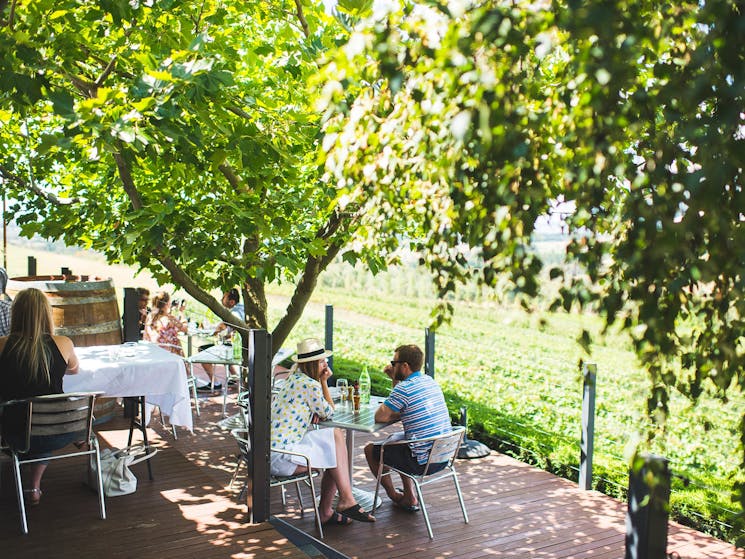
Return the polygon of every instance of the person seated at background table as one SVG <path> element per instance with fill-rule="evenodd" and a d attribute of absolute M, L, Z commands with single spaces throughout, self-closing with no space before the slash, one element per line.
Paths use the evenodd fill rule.
<path fill-rule="evenodd" d="M 404 428 L 404 438 L 409 439 L 423 438 L 447 433 L 452 430 L 449 414 L 441 388 L 431 377 L 422 373 L 423 353 L 417 345 L 400 345 L 394 352 L 393 360 L 384 369 L 385 374 L 393 380 L 393 389 L 389 396 L 375 412 L 375 421 L 385 423 L 401 420 Z M 385 449 L 384 463 L 415 475 L 423 472 L 426 464 L 431 443 L 412 444 L 408 445 L 395 445 Z M 403 493 L 395 489 L 390 475 L 381 478 L 381 484 L 394 504 L 412 513 L 419 509 L 413 482 L 405 476 L 400 476 L 403 484 Z M 373 474 L 377 477 L 380 461 L 380 443 L 368 443 L 364 450 L 368 464 Z M 433 473 L 443 468 L 445 464 L 438 466 L 430 465 L 429 472 Z"/>
<path fill-rule="evenodd" d="M 155 343 L 173 353 L 183 357 L 184 353 L 177 333 L 187 331 L 187 326 L 171 314 L 170 296 L 167 292 L 161 291 L 154 296 L 152 300 L 152 309 L 147 320 L 145 330 L 145 340 Z"/>
<path fill-rule="evenodd" d="M 72 341 L 68 337 L 53 335 L 52 309 L 44 293 L 34 287 L 19 291 L 13 303 L 9 336 L 0 337 L 0 402 L 37 396 L 63 393 L 63 375 L 77 373 L 79 364 Z M 13 447 L 24 448 L 26 427 L 25 406 L 7 406 L 3 412 L 2 438 Z M 70 433 L 65 435 L 31 436 L 28 458 L 40 458 L 50 456 L 52 452 L 79 440 L 82 433 Z M 27 490 L 30 504 L 37 505 L 42 495 L 40 483 L 48 462 L 38 462 L 31 466 L 31 489 Z"/>
<path fill-rule="evenodd" d="M 141 287 L 137 287 L 138 301 L 138 315 L 139 335 L 139 339 L 143 340 L 144 338 L 146 322 L 150 312 L 150 309 L 148 305 L 150 297 L 150 292 L 147 288 Z"/>
<path fill-rule="evenodd" d="M 309 429 L 318 419 L 328 419 L 333 415 L 334 407 L 327 382 L 333 374 L 325 359 L 332 354 L 315 338 L 308 338 L 298 343 L 297 352 L 292 358 L 296 365 L 272 402 L 271 437 L 272 447 L 294 451 L 309 456 L 312 467 L 325 469 L 322 479 L 319 512 L 323 524 L 347 525 L 353 520 L 372 523 L 376 518 L 364 511 L 354 498 L 348 470 L 348 458 L 343 431 L 335 428 Z M 272 452 L 270 459 L 271 475 L 288 476 L 306 471 L 305 460 L 296 456 Z M 333 498 L 338 490 L 339 496 L 336 512 L 332 507 Z"/>
<path fill-rule="evenodd" d="M 179 321 L 184 322 L 188 322 L 188 319 L 186 315 L 186 299 L 174 299 L 171 304 L 171 312 Z"/>
<path fill-rule="evenodd" d="M 231 288 L 230 290 L 223 293 L 222 302 L 223 306 L 230 310 L 231 314 L 235 315 L 242 323 L 245 323 L 245 311 L 244 306 L 240 301 L 240 296 L 238 288 Z M 221 383 L 214 383 L 214 365 L 206 363 L 202 365 L 210 380 L 209 384 L 202 386 L 198 386 L 197 390 L 203 391 L 218 390 L 222 388 Z M 218 336 L 222 334 L 228 336 L 233 332 L 233 328 L 224 322 L 220 322 L 215 328 L 212 334 L 214 336 Z M 199 351 L 203 351 L 215 345 L 213 344 L 206 344 L 199 347 Z M 233 375 L 237 375 L 237 371 L 234 366 L 230 366 L 230 370 Z"/>

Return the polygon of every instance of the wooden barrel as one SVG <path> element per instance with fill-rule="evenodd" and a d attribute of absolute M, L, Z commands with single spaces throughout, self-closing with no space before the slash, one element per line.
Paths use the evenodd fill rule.
<path fill-rule="evenodd" d="M 122 344 L 121 321 L 116 293 L 111 279 L 95 278 L 91 280 L 86 276 L 27 276 L 12 278 L 8 281 L 7 291 L 12 298 L 17 292 L 27 288 L 35 288 L 44 292 L 52 306 L 55 334 L 67 336 L 71 338 L 75 346 L 82 347 L 101 345 Z"/>

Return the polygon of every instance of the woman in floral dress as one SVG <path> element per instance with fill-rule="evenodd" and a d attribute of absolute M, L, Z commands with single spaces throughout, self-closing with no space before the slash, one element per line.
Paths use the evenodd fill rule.
<path fill-rule="evenodd" d="M 272 448 L 289 450 L 307 455 L 313 468 L 325 469 L 322 479 L 319 508 L 322 524 L 348 525 L 352 520 L 373 522 L 375 517 L 364 511 L 354 498 L 348 471 L 348 458 L 343 430 L 337 429 L 310 429 L 316 419 L 328 419 L 333 415 L 334 407 L 327 383 L 332 374 L 326 360 L 332 353 L 324 348 L 319 339 L 309 338 L 298 343 L 297 353 L 293 358 L 296 364 L 272 402 L 272 423 L 271 434 Z M 306 471 L 304 460 L 296 456 L 272 452 L 270 462 L 271 475 L 287 476 Z M 336 511 L 331 505 L 338 490 L 339 496 Z"/>
<path fill-rule="evenodd" d="M 171 314 L 170 295 L 166 292 L 159 292 L 152 299 L 152 309 L 146 321 L 144 339 L 157 344 L 171 352 L 183 357 L 184 353 L 177 333 L 187 331 L 187 325 L 183 323 Z"/>

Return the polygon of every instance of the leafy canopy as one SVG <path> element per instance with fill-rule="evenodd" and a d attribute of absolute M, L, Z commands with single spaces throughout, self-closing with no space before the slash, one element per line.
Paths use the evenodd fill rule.
<path fill-rule="evenodd" d="M 300 315 L 320 272 L 351 239 L 361 216 L 350 208 L 341 213 L 335 203 L 336 192 L 321 181 L 317 155 L 320 124 L 308 78 L 318 71 L 316 58 L 346 37 L 346 31 L 318 5 L 298 2 L 148 1 L 40 1 L 1 4 L 4 41 L 0 51 L 0 71 L 4 77 L 0 91 L 0 173 L 4 189 L 15 202 L 12 210 L 25 235 L 36 234 L 103 251 L 111 262 L 121 261 L 151 270 L 158 281 L 178 284 L 228 322 L 234 319 L 209 293 L 216 288 L 242 287 L 250 326 L 266 327 L 265 282 L 283 278 L 298 285 L 287 314 L 274 331 L 278 348 Z M 370 252 L 370 261 L 383 263 L 383 256 Z"/>
<path fill-rule="evenodd" d="M 356 32 L 325 68 L 326 102 L 330 116 L 326 124 L 327 168 L 348 201 L 376 199 L 375 207 L 393 228 L 406 222 L 419 223 L 424 262 L 435 272 L 441 296 L 472 276 L 493 287 L 506 277 L 513 292 L 532 298 L 539 292 L 543 265 L 529 246 L 537 218 L 563 201 L 575 205 L 565 224 L 573 238 L 566 249 L 569 263 L 579 263 L 582 274 L 565 275 L 561 267 L 550 272 L 564 283 L 554 307 L 598 307 L 609 325 L 620 324 L 628 330 L 652 380 L 649 411 L 664 421 L 668 391 L 672 386 L 695 398 L 706 388 L 724 396 L 727 390 L 745 388 L 745 252 L 743 172 L 745 153 L 745 17 L 741 4 L 724 0 L 674 3 L 629 0 L 618 2 L 440 2 L 403 3 Z"/>

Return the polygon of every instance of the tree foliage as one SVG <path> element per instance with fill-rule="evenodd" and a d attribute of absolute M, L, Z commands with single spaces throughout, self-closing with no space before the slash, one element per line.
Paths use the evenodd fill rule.
<path fill-rule="evenodd" d="M 0 50 L 0 178 L 24 235 L 36 234 L 103 251 L 111 262 L 133 263 L 150 270 L 158 280 L 179 285 L 228 323 L 235 320 L 209 292 L 241 285 L 250 327 L 268 327 L 264 284 L 276 279 L 294 282 L 297 287 L 285 315 L 273 331 L 275 347 L 280 347 L 310 297 L 318 275 L 354 235 L 362 214 L 349 206 L 342 211 L 335 205 L 336 192 L 321 181 L 317 155 L 320 124 L 308 78 L 318 71 L 317 57 L 346 38 L 346 30 L 314 3 L 278 0 L 270 2 L 103 0 L 0 2 L 3 40 Z M 384 257 L 370 253 L 369 260 L 380 265 Z"/>
<path fill-rule="evenodd" d="M 381 15 L 368 27 L 360 27 L 326 67 L 328 170 L 349 202 L 374 198 L 384 219 L 418 223 L 423 260 L 435 272 L 441 296 L 472 275 L 491 287 L 506 276 L 515 292 L 531 298 L 539 291 L 542 263 L 529 246 L 537 218 L 565 200 L 576 208 L 565 220 L 572 239 L 567 249 L 568 260 L 579 263 L 584 274 L 563 277 L 562 268 L 550 272 L 564 283 L 555 307 L 600 309 L 609 325 L 620 324 L 628 330 L 652 381 L 649 411 L 664 421 L 668 390 L 674 387 L 695 398 L 705 389 L 722 395 L 745 386 L 745 252 L 743 172 L 745 153 L 745 16 L 741 3 L 723 0 L 674 3 L 635 1 L 569 2 L 430 2 L 406 4 Z M 469 259 L 475 248 L 481 261 L 476 268 Z"/>

